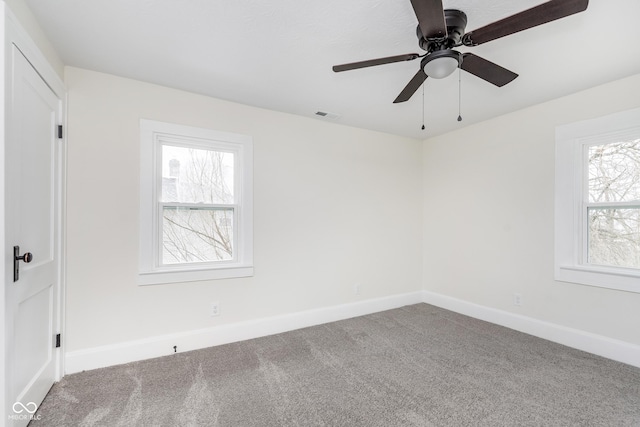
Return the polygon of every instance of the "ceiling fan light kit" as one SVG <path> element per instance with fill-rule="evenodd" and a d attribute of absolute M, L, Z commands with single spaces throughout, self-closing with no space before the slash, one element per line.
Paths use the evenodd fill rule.
<path fill-rule="evenodd" d="M 427 56 L 425 56 L 421 62 L 421 66 L 425 74 L 429 77 L 437 79 L 442 79 L 452 74 L 460 65 L 462 60 L 462 56 L 459 52 L 449 49 L 434 52 Z"/>
<path fill-rule="evenodd" d="M 472 47 L 587 10 L 589 0 L 552 0 L 511 16 L 466 33 L 467 17 L 461 10 L 443 9 L 442 0 L 410 0 L 418 21 L 416 33 L 419 47 L 427 52 L 421 55 L 414 53 L 351 63 L 334 66 L 333 71 L 338 72 L 403 61 L 410 61 L 421 57 L 420 68 L 394 101 L 396 103 L 408 101 L 428 77 L 442 79 L 452 74 L 457 68 L 470 73 L 496 86 L 501 87 L 517 78 L 517 74 L 492 62 L 471 53 L 461 53 L 453 49 L 459 46 Z"/>

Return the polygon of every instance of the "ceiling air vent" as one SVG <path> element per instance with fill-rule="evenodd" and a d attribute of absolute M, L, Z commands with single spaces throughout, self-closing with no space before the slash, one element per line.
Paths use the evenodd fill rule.
<path fill-rule="evenodd" d="M 334 120 L 338 119 L 340 116 L 337 114 L 329 112 L 321 111 L 317 111 L 315 114 L 315 115 L 329 119 Z"/>

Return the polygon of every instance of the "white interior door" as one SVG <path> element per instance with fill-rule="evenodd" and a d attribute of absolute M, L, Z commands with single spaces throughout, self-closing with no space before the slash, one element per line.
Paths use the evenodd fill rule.
<path fill-rule="evenodd" d="M 6 142 L 5 192 L 6 196 L 6 249 L 7 271 L 13 272 L 14 245 L 20 247 L 20 255 L 32 253 L 32 262 L 18 261 L 19 275 L 17 281 L 5 280 L 5 304 L 7 351 L 8 411 L 10 423 L 17 426 L 26 425 L 33 410 L 40 404 L 56 378 L 56 368 L 59 356 L 55 341 L 58 326 L 60 254 L 59 217 L 59 142 L 57 136 L 61 102 L 19 50 L 12 45 L 12 83 Z"/>

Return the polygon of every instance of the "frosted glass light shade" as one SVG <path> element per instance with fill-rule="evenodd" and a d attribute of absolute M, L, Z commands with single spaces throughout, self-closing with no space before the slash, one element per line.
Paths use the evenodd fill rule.
<path fill-rule="evenodd" d="M 434 78 L 439 79 L 446 77 L 453 73 L 458 66 L 458 60 L 454 58 L 448 57 L 440 57 L 442 58 L 437 58 L 425 64 L 424 71 L 430 78 Z"/>
<path fill-rule="evenodd" d="M 453 73 L 459 67 L 459 58 L 460 54 L 458 52 L 451 50 L 435 51 L 424 59 L 426 59 L 423 66 L 423 70 L 428 77 L 432 78 L 441 79 L 446 77 Z"/>

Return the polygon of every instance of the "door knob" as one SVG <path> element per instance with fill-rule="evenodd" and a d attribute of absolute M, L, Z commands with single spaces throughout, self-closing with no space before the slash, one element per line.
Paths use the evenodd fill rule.
<path fill-rule="evenodd" d="M 20 250 L 19 246 L 14 246 L 14 282 L 18 281 L 19 277 L 19 261 L 22 261 L 26 263 L 30 263 L 33 259 L 33 253 L 27 252 L 22 255 L 18 255 L 20 254 Z"/>
<path fill-rule="evenodd" d="M 28 252 L 27 252 L 21 256 L 16 256 L 16 261 L 22 260 L 23 261 L 26 263 L 30 263 L 32 261 L 33 257 L 32 253 Z"/>

